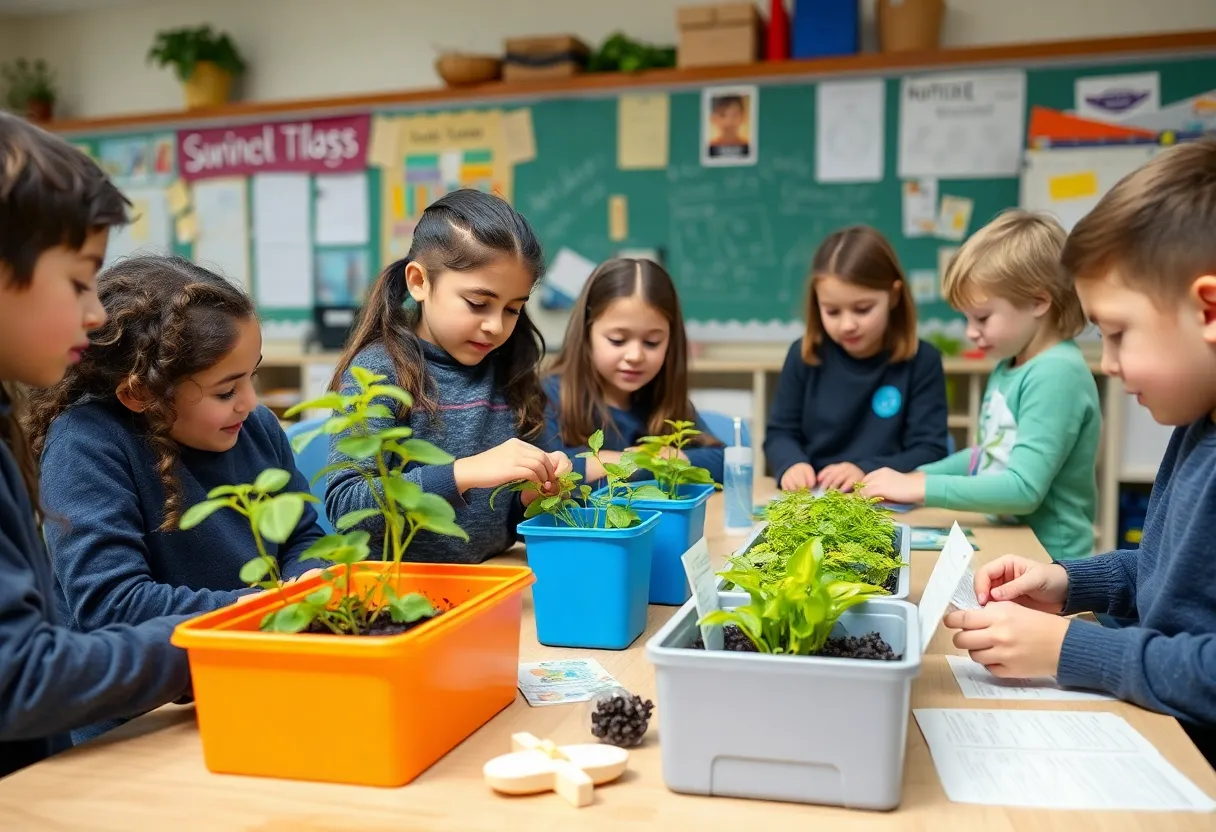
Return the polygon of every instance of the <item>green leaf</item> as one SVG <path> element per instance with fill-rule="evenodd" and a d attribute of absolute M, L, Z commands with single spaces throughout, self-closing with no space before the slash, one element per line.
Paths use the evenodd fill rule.
<path fill-rule="evenodd" d="M 644 485 L 632 490 L 631 497 L 632 500 L 668 500 L 668 495 L 656 485 Z"/>
<path fill-rule="evenodd" d="M 243 565 L 239 574 L 240 580 L 247 585 L 257 584 L 269 575 L 271 570 L 269 564 L 260 556 L 254 558 Z"/>
<path fill-rule="evenodd" d="M 412 407 L 413 403 L 413 398 L 408 392 L 399 387 L 388 385 L 377 384 L 368 388 L 365 392 L 374 397 L 386 397 L 394 399 L 398 401 L 406 407 Z"/>
<path fill-rule="evenodd" d="M 198 525 L 211 515 L 222 508 L 233 505 L 229 499 L 210 499 L 190 507 L 182 516 L 179 521 L 179 529 L 188 530 Z"/>
<path fill-rule="evenodd" d="M 549 511 L 557 507 L 562 503 L 562 498 L 558 495 L 542 498 L 540 502 L 544 511 Z"/>
<path fill-rule="evenodd" d="M 345 414 L 343 415 L 336 415 L 328 419 L 321 427 L 322 432 L 328 435 L 335 435 L 341 433 L 346 430 L 352 425 L 360 421 L 360 417 L 356 414 Z"/>
<path fill-rule="evenodd" d="M 385 494 L 396 503 L 408 511 L 416 508 L 423 494 L 421 487 L 416 483 L 398 476 L 392 476 L 381 480 Z"/>
<path fill-rule="evenodd" d="M 342 534 L 328 536 L 315 543 L 306 550 L 300 559 L 321 558 L 336 563 L 351 565 L 367 559 L 370 553 L 369 545 L 370 534 L 362 529 Z"/>
<path fill-rule="evenodd" d="M 207 494 L 208 499 L 215 499 L 224 496 L 233 496 L 248 492 L 251 488 L 247 485 L 222 485 L 211 489 Z"/>
<path fill-rule="evenodd" d="M 609 528 L 629 528 L 637 517 L 635 513 L 623 506 L 612 504 L 607 507 L 607 522 Z"/>
<path fill-rule="evenodd" d="M 348 460 L 336 463 L 327 465 L 315 473 L 310 481 L 310 485 L 315 484 L 323 478 L 336 471 L 353 469 L 358 470 L 358 466 Z"/>
<path fill-rule="evenodd" d="M 542 501 L 538 499 L 531 501 L 525 509 L 524 515 L 525 519 L 529 519 L 545 512 L 547 510 L 542 507 Z"/>
<path fill-rule="evenodd" d="M 296 435 L 291 440 L 291 447 L 296 454 L 301 453 L 316 437 L 322 433 L 323 429 L 321 426 Z"/>
<path fill-rule="evenodd" d="M 334 590 L 333 585 L 325 586 L 310 594 L 305 598 L 305 603 L 317 607 L 323 607 L 327 606 L 332 598 Z"/>
<path fill-rule="evenodd" d="M 617 480 L 622 480 L 627 479 L 629 475 L 626 470 L 622 465 L 615 463 L 603 463 L 603 467 L 606 473 L 611 477 Z"/>
<path fill-rule="evenodd" d="M 280 608 L 263 620 L 262 629 L 275 632 L 290 633 L 297 633 L 306 629 L 316 616 L 316 609 L 311 605 L 303 603 L 293 603 Z"/>
<path fill-rule="evenodd" d="M 317 398 L 294 405 L 285 412 L 285 418 L 291 418 L 306 410 L 340 410 L 343 406 L 343 398 L 339 393 L 330 391 Z"/>
<path fill-rule="evenodd" d="M 493 490 L 490 496 L 489 503 L 490 508 L 493 509 L 495 505 L 495 500 L 498 494 L 504 490 L 509 490 L 515 492 L 521 491 L 526 483 L 531 482 L 526 480 L 521 480 L 502 484 Z"/>
<path fill-rule="evenodd" d="M 354 459 L 365 459 L 373 456 L 380 450 L 381 440 L 375 436 L 350 436 L 340 440 L 335 444 L 338 451 Z"/>
<path fill-rule="evenodd" d="M 420 593 L 412 593 L 399 597 L 393 597 L 389 604 L 390 616 L 394 622 L 405 624 L 412 623 L 421 619 L 435 616 L 438 612 L 428 598 Z"/>
<path fill-rule="evenodd" d="M 409 513 L 410 519 L 419 527 L 435 533 L 459 538 L 468 541 L 468 534 L 454 522 L 455 511 L 447 500 L 434 494 L 423 493 L 419 499 L 417 508 Z"/>
<path fill-rule="evenodd" d="M 375 373 L 359 366 L 350 366 L 350 371 L 360 389 L 366 392 L 370 387 L 378 382 L 385 380 L 386 376 Z"/>
<path fill-rule="evenodd" d="M 597 453 L 602 449 L 604 440 L 604 433 L 602 429 L 598 429 L 588 439 L 588 446 L 593 453 Z"/>
<path fill-rule="evenodd" d="M 285 470 L 277 468 L 269 468 L 264 470 L 259 474 L 254 483 L 254 489 L 259 492 L 265 494 L 278 492 L 290 482 L 291 474 Z"/>
<path fill-rule="evenodd" d="M 430 443 L 420 439 L 410 439 L 401 443 L 406 452 L 405 457 L 408 461 L 412 461 L 428 465 L 445 465 L 454 462 L 453 456 Z"/>
<path fill-rule="evenodd" d="M 257 517 L 258 528 L 263 537 L 276 543 L 285 543 L 297 527 L 303 514 L 305 502 L 300 494 L 288 493 L 275 496 L 260 505 Z"/>
<path fill-rule="evenodd" d="M 334 525 L 337 530 L 341 531 L 345 531 L 357 525 L 367 519 L 381 516 L 381 511 L 377 508 L 370 508 L 349 512 L 339 518 Z"/>
<path fill-rule="evenodd" d="M 370 419 L 374 418 L 387 420 L 396 418 L 397 414 L 386 405 L 379 403 L 366 405 L 366 407 L 362 412 L 363 419 Z"/>
<path fill-rule="evenodd" d="M 376 432 L 375 436 L 383 440 L 394 439 L 409 439 L 413 434 L 413 429 L 407 426 L 392 427 Z"/>

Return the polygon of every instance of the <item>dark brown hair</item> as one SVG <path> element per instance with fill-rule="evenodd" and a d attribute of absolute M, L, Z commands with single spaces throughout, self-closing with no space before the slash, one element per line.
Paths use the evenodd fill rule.
<path fill-rule="evenodd" d="M 363 349 L 382 341 L 392 362 L 398 385 L 413 395 L 414 404 L 434 416 L 439 408 L 433 381 L 427 373 L 422 344 L 415 331 L 421 315 L 421 305 L 404 306 L 409 298 L 405 269 L 410 262 L 420 263 L 432 285 L 444 271 L 468 272 L 486 267 L 502 257 L 515 258 L 533 277 L 534 285 L 544 271 L 542 248 L 527 220 L 498 196 L 468 189 L 451 192 L 426 208 L 414 231 L 411 249 L 405 258 L 390 265 L 375 282 L 330 382 L 333 390 L 340 389 L 343 376 Z M 517 432 L 525 439 L 539 435 L 544 427 L 544 399 L 539 380 L 539 366 L 545 343 L 524 307 L 513 330 L 506 342 L 489 356 L 515 418 Z"/>
<path fill-rule="evenodd" d="M 91 347 L 58 385 L 35 394 L 27 424 L 34 453 L 41 456 L 52 421 L 71 406 L 90 400 L 116 400 L 116 391 L 123 386 L 147 404 L 145 410 L 132 416 L 146 431 L 146 438 L 157 454 L 157 470 L 166 496 L 161 531 L 175 529 L 183 507 L 177 471 L 180 450 L 169 434 L 175 421 L 174 394 L 192 376 L 213 366 L 234 348 L 240 323 L 256 317 L 253 304 L 242 290 L 229 281 L 180 257 L 144 256 L 121 260 L 98 277 L 99 296 L 109 320 L 91 335 Z"/>
<path fill-rule="evenodd" d="M 655 262 L 645 259 L 617 258 L 604 262 L 588 277 L 569 319 L 561 351 L 551 370 L 560 380 L 560 400 L 558 404 L 562 441 L 569 446 L 584 445 L 597 428 L 615 424 L 605 400 L 603 382 L 592 363 L 591 327 L 614 301 L 638 295 L 668 320 L 670 332 L 663 367 L 653 380 L 635 394 L 640 405 L 649 410 L 648 434 L 660 434 L 670 432 L 664 421 L 692 421 L 694 411 L 688 396 L 687 339 L 678 295 L 669 274 Z M 694 445 L 717 445 L 722 444 L 708 433 L 694 438 Z"/>
<path fill-rule="evenodd" d="M 802 343 L 802 358 L 809 365 L 819 365 L 818 348 L 826 337 L 817 298 L 816 283 L 818 278 L 832 276 L 857 286 L 889 292 L 898 287 L 899 297 L 891 310 L 883 347 L 890 352 L 890 362 L 903 362 L 914 358 L 918 351 L 917 314 L 910 287 L 892 247 L 881 233 L 869 226 L 853 226 L 832 232 L 823 240 L 812 260 L 807 290 L 806 331 Z"/>
<path fill-rule="evenodd" d="M 1158 305 L 1174 302 L 1188 291 L 1196 278 L 1216 273 L 1216 139 L 1206 138 L 1172 147 L 1120 180 L 1072 230 L 1064 244 L 1060 262 L 1073 280 L 1090 280 L 1112 273 L 1128 288 L 1147 294 Z"/>
<path fill-rule="evenodd" d="M 90 158 L 60 138 L 8 113 L 0 112 L 0 279 L 20 291 L 30 287 L 36 264 L 44 252 L 62 245 L 72 250 L 81 250 L 89 234 L 126 223 L 128 202 Z M 0 415 L 0 437 L 14 455 L 35 509 L 39 506 L 36 463 L 24 435 L 20 421 L 21 391 L 10 381 L 3 381 L 0 399 L 12 405 L 8 415 Z"/>

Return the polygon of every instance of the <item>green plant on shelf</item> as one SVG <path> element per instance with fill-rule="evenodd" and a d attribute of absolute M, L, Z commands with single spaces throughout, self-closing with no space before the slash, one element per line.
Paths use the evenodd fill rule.
<path fill-rule="evenodd" d="M 18 113 L 24 113 L 31 103 L 53 104 L 57 99 L 57 86 L 54 73 L 45 60 L 39 59 L 31 61 L 25 58 L 19 58 L 13 61 L 0 64 L 0 76 L 6 84 L 6 101 L 9 108 Z"/>
<path fill-rule="evenodd" d="M 159 32 L 147 55 L 147 60 L 163 67 L 172 65 L 179 80 L 184 82 L 190 79 L 197 65 L 202 62 L 210 62 L 233 77 L 240 76 L 246 70 L 246 64 L 229 35 L 216 33 L 209 24 L 196 27 L 186 27 Z"/>
<path fill-rule="evenodd" d="M 354 470 L 364 479 L 377 506 L 347 513 L 335 522 L 336 532 L 314 542 L 300 557 L 305 560 L 317 559 L 346 568 L 339 574 L 326 567 L 321 574 L 329 583 L 296 603 L 290 601 L 275 558 L 267 552 L 264 541 L 284 543 L 300 521 L 306 502 L 318 502 L 312 494 L 283 492 L 291 476 L 280 469 L 265 470 L 252 485 L 221 486 L 208 493 L 208 499 L 185 512 L 180 525 L 184 530 L 196 526 L 213 513 L 226 508 L 236 511 L 249 519 L 258 555 L 243 566 L 240 577 L 246 584 L 281 593 L 283 603 L 263 617 L 261 629 L 279 632 L 301 632 L 317 622 L 335 635 L 370 633 L 385 614 L 396 624 L 413 624 L 440 613 L 422 593 L 397 594 L 394 584 L 400 580 L 400 567 L 409 545 L 421 530 L 467 539 L 467 535 L 455 522 L 455 512 L 446 499 L 427 493 L 401 475 L 408 463 L 447 464 L 454 458 L 424 440 L 413 438 L 409 426 L 395 426 L 374 431 L 371 421 L 396 418 L 383 399 L 412 407 L 412 398 L 406 390 L 383 383 L 386 377 L 357 366 L 351 369 L 358 390 L 350 394 L 330 393 L 290 408 L 288 417 L 312 408 L 334 411 L 320 427 L 294 438 L 293 446 L 297 452 L 319 436 L 347 433 L 335 446 L 349 459 L 322 468 L 313 481 L 338 470 Z M 375 574 L 362 590 L 353 576 L 371 555 L 369 532 L 352 528 L 377 516 L 385 525 L 380 559 L 393 565 Z"/>
<path fill-rule="evenodd" d="M 632 72 L 650 69 L 675 67 L 677 54 L 675 47 L 661 47 L 644 44 L 630 38 L 622 33 L 618 32 L 609 36 L 600 47 L 589 56 L 587 64 L 587 72 Z"/>
<path fill-rule="evenodd" d="M 693 422 L 664 420 L 673 430 L 668 434 L 642 437 L 638 442 L 639 447 L 633 456 L 637 466 L 654 474 L 658 486 L 671 499 L 678 499 L 680 488 L 685 485 L 706 484 L 720 488 L 707 469 L 693 465 L 681 456 L 690 442 L 702 433 Z"/>
<path fill-rule="evenodd" d="M 827 568 L 823 539 L 815 537 L 804 541 L 786 560 L 781 576 L 777 580 L 755 567 L 734 563 L 718 574 L 749 594 L 749 603 L 731 610 L 716 610 L 700 618 L 699 625 L 736 625 L 760 652 L 774 654 L 813 655 L 823 648 L 840 616 L 851 607 L 887 593 L 879 586 L 840 579 Z"/>

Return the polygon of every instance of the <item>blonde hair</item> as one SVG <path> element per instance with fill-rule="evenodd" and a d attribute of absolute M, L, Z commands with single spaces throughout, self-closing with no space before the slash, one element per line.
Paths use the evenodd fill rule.
<path fill-rule="evenodd" d="M 816 290 L 816 282 L 819 277 L 833 276 L 847 283 L 870 289 L 898 292 L 897 302 L 891 309 L 884 342 L 892 363 L 908 361 L 915 357 L 919 348 L 916 307 L 908 284 L 893 248 L 881 233 L 869 226 L 853 226 L 830 233 L 820 245 L 813 258 L 808 282 L 806 316 L 806 332 L 803 338 L 801 352 L 804 363 L 814 366 L 820 363 L 817 351 L 825 336 Z"/>
<path fill-rule="evenodd" d="M 1060 258 L 1067 234 L 1058 221 L 1049 215 L 1018 209 L 1011 209 L 1003 212 L 967 240 L 952 259 L 943 278 L 942 294 L 952 307 L 960 309 L 988 298 L 1000 298 L 1022 308 L 1047 300 L 1051 306 L 1049 322 L 1057 336 L 1072 339 L 1085 328 L 1085 317 L 1072 281 L 1061 265 Z"/>
<path fill-rule="evenodd" d="M 1147 295 L 1158 306 L 1176 300 L 1188 290 L 1195 279 L 1206 274 L 1216 274 L 1216 139 L 1207 138 L 1170 148 L 1119 181 L 1073 229 L 1066 242 L 1061 258 L 1064 269 L 1076 280 L 1096 279 L 1114 271 L 1121 284 Z"/>

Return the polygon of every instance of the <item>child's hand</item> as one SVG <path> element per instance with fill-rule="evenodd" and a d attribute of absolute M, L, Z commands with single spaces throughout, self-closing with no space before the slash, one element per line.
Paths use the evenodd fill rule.
<path fill-rule="evenodd" d="M 283 589 L 290 589 L 294 583 L 305 581 L 322 574 L 323 570 L 320 568 L 314 568 L 308 570 L 297 577 L 283 581 L 282 586 Z M 254 598 L 260 597 L 265 590 L 259 590 L 238 596 L 236 603 L 238 604 L 246 602 Z"/>
<path fill-rule="evenodd" d="M 865 476 L 863 480 L 866 497 L 877 497 L 889 502 L 907 504 L 922 504 L 925 498 L 925 475 L 919 472 L 901 473 L 889 468 L 882 468 Z"/>
<path fill-rule="evenodd" d="M 794 491 L 805 488 L 810 489 L 816 486 L 816 472 L 809 463 L 797 463 L 785 471 L 781 478 L 780 487 L 782 491 Z"/>
<path fill-rule="evenodd" d="M 547 454 L 555 467 L 555 478 L 550 488 L 545 489 L 545 495 L 550 496 L 557 494 L 560 487 L 556 479 L 573 470 L 572 462 L 564 452 L 556 451 Z M 522 503 L 525 507 L 542 495 L 538 492 L 531 490 L 526 490 L 520 493 Z"/>
<path fill-rule="evenodd" d="M 513 438 L 489 450 L 474 456 L 456 460 L 453 466 L 453 472 L 458 490 L 462 492 L 474 488 L 491 488 L 520 480 L 532 480 L 548 490 L 556 485 L 556 464 L 551 455 L 517 438 Z"/>
<path fill-rule="evenodd" d="M 948 628 L 959 629 L 953 640 L 954 646 L 968 651 L 971 658 L 985 666 L 993 675 L 1004 678 L 1023 678 L 1052 677 L 1056 675 L 1063 641 L 1069 625 L 1068 619 L 1029 608 L 1016 603 L 994 602 L 978 610 L 960 610 L 948 614 L 943 622 Z"/>
<path fill-rule="evenodd" d="M 1063 611 L 1068 591 L 1068 575 L 1064 567 L 1054 563 L 1045 563 L 1018 556 L 1006 555 L 984 565 L 975 575 L 975 589 L 977 598 L 982 605 L 991 601 L 1014 601 L 1023 606 L 1039 611 L 1058 614 Z"/>
<path fill-rule="evenodd" d="M 851 491 L 854 484 L 863 480 L 864 472 L 853 463 L 841 462 L 822 468 L 817 477 L 818 485 L 826 489 L 833 489 L 845 492 Z"/>

